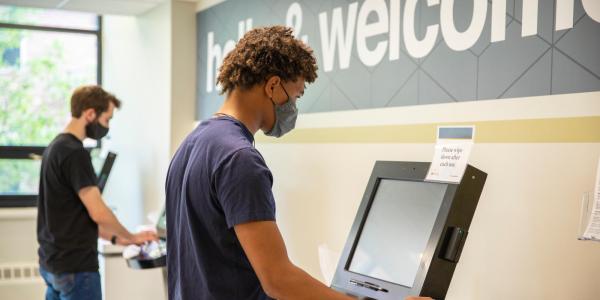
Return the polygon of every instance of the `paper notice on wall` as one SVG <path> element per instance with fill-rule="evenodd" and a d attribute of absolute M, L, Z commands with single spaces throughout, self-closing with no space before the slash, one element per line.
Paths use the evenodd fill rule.
<path fill-rule="evenodd" d="M 586 229 L 583 235 L 583 238 L 586 239 L 600 240 L 600 158 L 599 160 L 597 170 L 595 185 L 594 194 L 593 204 L 591 213 L 588 222 Z"/>
<path fill-rule="evenodd" d="M 473 144 L 475 130 L 475 126 L 454 126 L 450 127 L 446 126 L 444 127 L 438 127 L 437 142 L 435 146 L 434 156 L 426 177 L 425 181 L 444 182 L 459 183 L 466 169 Z"/>

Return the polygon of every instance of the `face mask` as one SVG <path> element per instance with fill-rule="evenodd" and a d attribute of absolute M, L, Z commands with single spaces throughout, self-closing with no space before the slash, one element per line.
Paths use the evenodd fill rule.
<path fill-rule="evenodd" d="M 280 137 L 294 129 L 298 113 L 298 109 L 283 86 L 282 87 L 287 96 L 287 100 L 284 104 L 280 105 L 276 105 L 272 99 L 270 100 L 273 104 L 275 112 L 275 123 L 273 127 L 270 131 L 265 133 L 267 136 Z"/>
<path fill-rule="evenodd" d="M 86 135 L 87 137 L 92 139 L 99 140 L 108 134 L 109 128 L 105 127 L 98 122 L 98 118 L 96 120 L 86 126 Z"/>

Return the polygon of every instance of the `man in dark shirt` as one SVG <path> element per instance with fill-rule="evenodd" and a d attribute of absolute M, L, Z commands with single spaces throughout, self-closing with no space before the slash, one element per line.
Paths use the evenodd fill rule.
<path fill-rule="evenodd" d="M 294 128 L 297 114 L 296 102 L 304 92 L 305 82 L 312 83 L 316 78 L 316 61 L 310 48 L 293 37 L 291 29 L 280 26 L 251 29 L 237 44 L 224 60 L 217 80 L 227 97 L 223 105 L 213 118 L 204 121 L 183 141 L 171 162 L 166 180 L 168 294 L 171 300 L 192 299 L 207 300 L 312 299 L 352 299 L 329 288 L 290 262 L 282 237 L 275 222 L 275 205 L 272 191 L 273 177 L 262 156 L 253 146 L 255 133 L 260 129 L 267 135 L 279 137 Z"/>
<path fill-rule="evenodd" d="M 97 179 L 93 169 L 90 154 L 83 146 L 82 141 L 86 137 L 98 140 L 106 135 L 114 109 L 120 107 L 120 101 L 115 97 L 98 86 L 84 86 L 75 90 L 71 99 L 71 110 L 72 118 L 64 131 L 53 140 L 44 152 L 41 168 L 38 205 L 37 234 L 39 245 L 38 251 L 41 274 L 47 284 L 46 299 L 74 299 L 101 300 L 100 280 L 98 269 L 97 239 L 99 235 L 103 238 L 122 245 L 139 244 L 156 239 L 156 235 L 151 232 L 132 234 L 122 226 L 111 211 L 102 200 L 97 184 Z"/>

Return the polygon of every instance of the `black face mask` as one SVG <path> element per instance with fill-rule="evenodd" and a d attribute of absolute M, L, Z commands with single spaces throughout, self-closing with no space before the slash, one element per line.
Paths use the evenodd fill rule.
<path fill-rule="evenodd" d="M 105 127 L 99 123 L 99 122 L 96 118 L 96 120 L 86 126 L 86 135 L 87 137 L 92 139 L 99 140 L 108 134 L 109 128 Z"/>

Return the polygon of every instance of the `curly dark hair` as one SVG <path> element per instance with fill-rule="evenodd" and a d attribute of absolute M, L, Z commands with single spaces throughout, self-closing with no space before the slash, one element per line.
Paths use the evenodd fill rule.
<path fill-rule="evenodd" d="M 284 81 L 293 81 L 301 77 L 308 83 L 314 82 L 317 77 L 317 65 L 312 49 L 300 40 L 294 37 L 291 28 L 283 26 L 272 26 L 253 29 L 247 32 L 238 42 L 233 50 L 226 55 L 220 68 L 217 83 L 221 85 L 221 94 L 231 92 L 236 88 L 247 89 L 265 81 L 271 76 L 278 76 Z"/>

